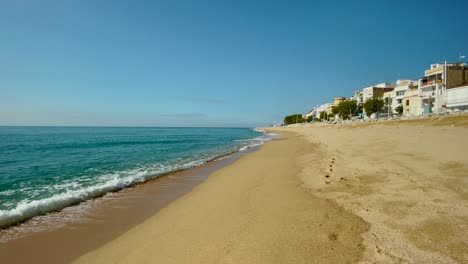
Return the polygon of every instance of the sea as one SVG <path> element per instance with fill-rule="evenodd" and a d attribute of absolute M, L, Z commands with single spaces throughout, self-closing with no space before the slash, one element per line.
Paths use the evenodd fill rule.
<path fill-rule="evenodd" d="M 63 209 L 158 177 L 162 177 L 172 172 L 192 168 L 213 160 L 221 159 L 233 153 L 245 151 L 249 148 L 256 147 L 273 138 L 276 135 L 248 128 L 199 128 L 97 127 L 0 127 L 0 228 L 5 228 L 34 217 Z"/>

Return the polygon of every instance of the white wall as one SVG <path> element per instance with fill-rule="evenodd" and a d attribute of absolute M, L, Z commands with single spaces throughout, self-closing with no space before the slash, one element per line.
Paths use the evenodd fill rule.
<path fill-rule="evenodd" d="M 467 86 L 462 87 L 449 89 L 447 89 L 447 107 L 450 108 L 456 108 L 462 106 L 468 107 L 468 86 Z"/>

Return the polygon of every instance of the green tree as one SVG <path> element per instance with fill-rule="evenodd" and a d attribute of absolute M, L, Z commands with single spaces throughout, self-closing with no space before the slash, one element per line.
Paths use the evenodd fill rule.
<path fill-rule="evenodd" d="M 338 114 L 341 118 L 345 119 L 349 119 L 350 118 L 358 113 L 358 106 L 356 100 L 346 100 L 348 101 L 343 101 L 337 106 L 333 108 L 334 114 Z"/>
<path fill-rule="evenodd" d="M 311 115 L 305 119 L 305 121 L 310 122 L 315 118 Z"/>
<path fill-rule="evenodd" d="M 397 113 L 401 115 L 403 112 L 403 107 L 404 106 L 400 105 L 396 107 L 395 110 Z"/>
<path fill-rule="evenodd" d="M 332 106 L 332 111 L 331 111 L 333 116 L 337 115 L 338 113 L 339 115 L 338 109 L 339 111 L 338 107 Z"/>
<path fill-rule="evenodd" d="M 304 121 L 302 114 L 294 114 L 292 115 L 286 116 L 284 119 L 284 124 L 286 125 L 298 123 L 303 123 Z"/>
<path fill-rule="evenodd" d="M 322 111 L 321 113 L 320 111 L 320 119 L 323 120 L 327 120 L 328 119 L 328 115 L 326 111 Z"/>
<path fill-rule="evenodd" d="M 382 109 L 384 105 L 384 101 L 381 99 L 375 98 L 371 98 L 373 99 L 370 99 L 363 104 L 363 107 L 365 111 L 367 116 L 369 116 L 382 110 Z"/>

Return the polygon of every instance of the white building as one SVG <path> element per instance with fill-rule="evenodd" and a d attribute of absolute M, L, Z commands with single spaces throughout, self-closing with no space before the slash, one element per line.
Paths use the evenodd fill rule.
<path fill-rule="evenodd" d="M 309 118 L 307 117 L 313 116 L 313 118 L 320 118 L 320 113 L 323 112 L 327 112 L 327 110 L 334 104 L 328 103 L 324 103 L 326 104 L 318 105 L 308 112 L 307 114 L 303 115 L 303 118 Z"/>
<path fill-rule="evenodd" d="M 461 86 L 463 87 L 452 88 L 447 90 L 447 105 L 446 105 L 448 110 L 468 110 L 468 86 Z"/>
<path fill-rule="evenodd" d="M 397 112 L 395 109 L 399 106 L 403 106 L 405 96 L 408 91 L 412 88 L 416 88 L 417 90 L 418 85 L 418 81 L 408 80 L 398 80 L 394 89 L 395 90 L 389 91 L 384 93 L 383 98 L 384 99 L 386 104 L 385 109 L 389 114 L 396 114 Z"/>
<path fill-rule="evenodd" d="M 448 106 L 448 92 L 449 90 L 468 85 L 468 69 L 464 63 L 439 63 L 431 65 L 430 69 L 425 71 L 425 76 L 419 80 L 419 93 L 422 103 L 423 113 L 425 114 L 445 112 Z M 455 100 L 457 96 L 463 96 L 463 89 L 461 89 L 450 92 L 451 96 L 451 101 Z"/>
<path fill-rule="evenodd" d="M 357 104 L 358 105 L 362 105 L 363 101 L 363 92 L 359 90 L 356 90 L 353 96 L 348 99 L 353 100 L 355 100 Z"/>
<path fill-rule="evenodd" d="M 418 116 L 423 114 L 422 106 L 420 97 L 419 96 L 419 91 L 418 86 L 410 85 L 406 91 L 404 96 L 403 103 L 403 115 L 406 116 Z"/>

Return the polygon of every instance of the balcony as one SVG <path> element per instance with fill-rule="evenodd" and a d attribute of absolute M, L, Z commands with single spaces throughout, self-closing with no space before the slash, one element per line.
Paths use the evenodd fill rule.
<path fill-rule="evenodd" d="M 420 88 L 421 91 L 423 92 L 434 91 L 434 93 L 436 89 L 437 91 L 437 86 L 439 85 L 435 84 L 431 84 L 433 83 L 425 85 L 422 84 Z"/>
<path fill-rule="evenodd" d="M 423 97 L 436 97 L 442 95 L 443 92 L 442 87 L 443 86 L 436 84 L 432 84 L 434 85 L 431 85 L 420 87 L 419 95 Z"/>
<path fill-rule="evenodd" d="M 422 79 L 420 84 L 422 88 L 423 87 L 426 86 L 430 86 L 438 84 L 440 85 L 444 82 L 443 81 L 440 76 L 439 78 L 435 77 L 437 78 L 423 79 Z"/>

